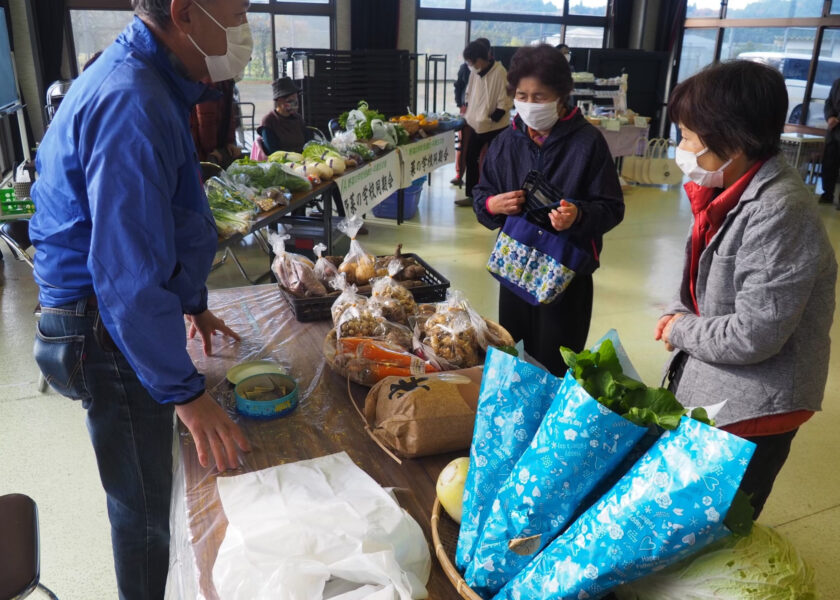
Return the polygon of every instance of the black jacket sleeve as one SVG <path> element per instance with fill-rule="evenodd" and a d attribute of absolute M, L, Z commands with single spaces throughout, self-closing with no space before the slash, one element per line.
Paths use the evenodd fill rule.
<path fill-rule="evenodd" d="M 502 179 L 502 169 L 498 169 L 498 165 L 503 164 L 504 145 L 501 136 L 497 136 L 488 148 L 482 165 L 479 181 L 473 188 L 473 208 L 479 222 L 489 229 L 494 230 L 504 226 L 506 215 L 493 215 L 486 209 L 486 201 L 491 196 L 513 190 L 505 188 L 505 183 Z"/>
<path fill-rule="evenodd" d="M 459 69 L 456 80 L 454 84 L 455 98 L 456 105 L 460 108 L 465 104 L 465 100 L 464 96 L 469 78 L 469 69 L 466 63 L 463 63 Z"/>
<path fill-rule="evenodd" d="M 589 163 L 585 177 L 587 182 L 586 198 L 577 203 L 581 215 L 570 231 L 579 241 L 594 240 L 600 253 L 602 236 L 617 225 L 623 220 L 625 209 L 623 196 L 615 165 L 606 143 L 602 138 L 597 141 Z M 574 201 L 579 199 L 569 198 Z"/>

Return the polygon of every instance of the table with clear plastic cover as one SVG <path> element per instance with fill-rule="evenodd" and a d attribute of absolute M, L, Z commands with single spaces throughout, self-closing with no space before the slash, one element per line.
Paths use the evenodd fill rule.
<path fill-rule="evenodd" d="M 242 455 L 241 468 L 228 474 L 241 474 L 282 464 L 346 451 L 353 460 L 382 486 L 395 489 L 398 500 L 422 527 L 429 544 L 431 540 L 430 521 L 438 473 L 452 459 L 467 452 L 404 460 L 399 464 L 385 453 L 366 433 L 362 417 L 351 402 L 362 408 L 367 388 L 350 383 L 332 371 L 325 361 L 322 346 L 332 322 L 299 323 L 295 318 L 290 307 L 273 284 L 212 291 L 209 298 L 209 307 L 243 338 L 240 343 L 221 336 L 215 336 L 212 356 L 204 356 L 199 339 L 188 340 L 188 350 L 197 367 L 206 377 L 207 390 L 219 401 L 242 428 L 254 450 Z M 175 454 L 171 527 L 170 567 L 166 598 L 217 600 L 212 580 L 212 569 L 227 526 L 216 485 L 217 469 L 200 467 L 192 438 L 179 423 L 173 448 Z M 289 416 L 268 421 L 248 419 L 235 413 L 233 387 L 225 378 L 226 371 L 238 362 L 267 358 L 280 364 L 298 383 L 300 405 Z M 428 585 L 429 599 L 461 598 L 440 567 L 431 548 L 432 570 Z"/>

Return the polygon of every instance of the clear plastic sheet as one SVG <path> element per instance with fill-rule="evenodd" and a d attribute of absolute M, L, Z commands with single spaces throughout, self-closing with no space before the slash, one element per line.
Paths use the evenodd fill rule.
<path fill-rule="evenodd" d="M 332 371 L 326 364 L 321 348 L 332 322 L 299 323 L 276 286 L 267 285 L 214 291 L 210 293 L 210 308 L 243 338 L 240 343 L 221 336 L 214 337 L 213 356 L 205 357 L 199 339 L 188 341 L 188 349 L 197 367 L 206 377 L 208 390 L 243 429 L 253 448 L 253 452 L 241 455 L 241 468 L 228 474 L 240 474 L 290 462 L 346 451 L 355 462 L 381 485 L 396 488 L 398 500 L 423 528 L 427 541 L 431 539 L 430 520 L 436 477 L 457 452 L 396 463 L 379 448 L 366 431 L 359 407 L 363 407 L 367 388 L 350 383 Z M 220 476 L 215 467 L 204 468 L 199 465 L 192 438 L 182 425 L 178 427 L 170 529 L 172 533 L 167 598 L 212 600 L 218 598 L 212 583 L 212 567 L 228 526 L 217 492 L 216 478 Z M 225 378 L 226 370 L 240 362 L 267 358 L 279 364 L 298 382 L 300 403 L 296 410 L 286 417 L 268 421 L 253 420 L 236 414 L 233 387 Z M 431 598 L 459 598 L 458 594 L 435 560 L 427 587 Z"/>

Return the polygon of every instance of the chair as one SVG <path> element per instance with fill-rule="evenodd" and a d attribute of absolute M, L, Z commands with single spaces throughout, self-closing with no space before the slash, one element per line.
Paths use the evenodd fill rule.
<path fill-rule="evenodd" d="M 28 230 L 29 222 L 21 219 L 21 220 L 8 221 L 0 225 L 0 237 L 5 242 L 16 259 L 25 262 L 32 268 L 34 268 L 33 261 L 28 252 L 29 249 L 32 245 Z M 43 374 L 39 372 L 38 389 L 41 393 L 46 392 L 48 386 Z M 34 311 L 36 319 L 41 317 L 40 305 L 37 305 Z"/>
<path fill-rule="evenodd" d="M 14 493 L 0 496 L 0 529 L 3 533 L 0 537 L 0 600 L 16 600 L 24 598 L 37 589 L 53 600 L 58 600 L 54 593 L 39 582 L 40 574 L 39 529 L 37 505 L 29 496 Z"/>
<path fill-rule="evenodd" d="M 33 262 L 27 251 L 32 246 L 28 231 L 28 220 L 17 220 L 4 222 L 0 228 L 0 236 L 7 245 L 15 258 L 25 262 L 31 267 L 33 267 Z"/>

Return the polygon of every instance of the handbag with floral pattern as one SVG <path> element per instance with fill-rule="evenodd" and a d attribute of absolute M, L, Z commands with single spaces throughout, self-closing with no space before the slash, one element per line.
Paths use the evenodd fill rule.
<path fill-rule="evenodd" d="M 508 216 L 488 261 L 487 269 L 504 286 L 529 304 L 537 306 L 551 304 L 560 298 L 576 274 L 591 274 L 598 265 L 592 255 L 576 246 L 565 232 L 550 232 L 519 216 Z"/>

